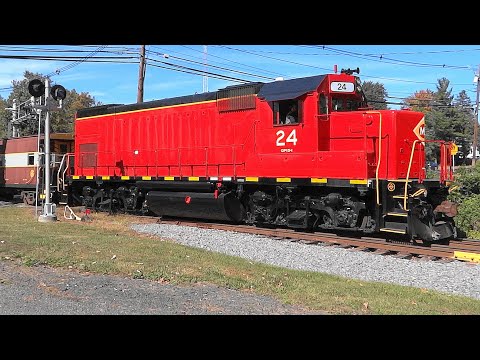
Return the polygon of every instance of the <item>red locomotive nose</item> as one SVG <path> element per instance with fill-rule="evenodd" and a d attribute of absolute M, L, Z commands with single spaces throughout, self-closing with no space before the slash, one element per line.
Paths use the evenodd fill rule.
<path fill-rule="evenodd" d="M 186 196 L 185 198 L 185 202 L 186 204 L 190 204 L 191 200 L 191 197 L 190 196 Z"/>

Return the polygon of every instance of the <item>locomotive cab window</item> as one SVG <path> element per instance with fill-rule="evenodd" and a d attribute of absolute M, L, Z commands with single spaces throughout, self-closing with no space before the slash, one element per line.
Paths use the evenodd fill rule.
<path fill-rule="evenodd" d="M 297 100 L 288 99 L 290 100 L 275 101 L 272 103 L 273 117 L 273 125 L 288 125 L 297 124 L 301 122 L 301 109 L 302 101 Z"/>
<path fill-rule="evenodd" d="M 320 94 L 318 101 L 318 115 L 324 115 L 328 114 L 328 109 L 327 98 L 324 93 Z"/>
<path fill-rule="evenodd" d="M 34 165 L 34 155 L 33 153 L 29 153 L 28 156 L 28 165 Z"/>

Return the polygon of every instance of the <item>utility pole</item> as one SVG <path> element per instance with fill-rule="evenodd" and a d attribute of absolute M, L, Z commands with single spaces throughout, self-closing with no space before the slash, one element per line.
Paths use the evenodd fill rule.
<path fill-rule="evenodd" d="M 140 52 L 140 60 L 139 69 L 138 86 L 137 99 L 137 103 L 139 103 L 143 102 L 144 88 L 144 83 L 146 67 L 145 60 L 145 45 L 141 45 Z"/>
<path fill-rule="evenodd" d="M 477 84 L 476 97 L 476 103 L 474 119 L 474 128 L 472 152 L 472 166 L 476 166 L 476 156 L 478 144 L 477 145 L 478 139 L 478 112 L 479 106 L 480 84 L 480 65 L 479 65 L 477 74 L 476 79 Z"/>

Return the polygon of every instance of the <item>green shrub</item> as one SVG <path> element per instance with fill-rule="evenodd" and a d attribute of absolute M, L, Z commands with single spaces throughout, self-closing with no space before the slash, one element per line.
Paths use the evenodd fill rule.
<path fill-rule="evenodd" d="M 455 172 L 455 176 L 456 180 L 451 188 L 452 190 L 449 196 L 449 200 L 459 203 L 462 203 L 463 200 L 471 196 L 471 195 L 480 194 L 480 162 L 476 164 L 475 168 L 469 167 L 458 167 Z"/>
<path fill-rule="evenodd" d="M 458 214 L 455 218 L 456 224 L 460 231 L 465 232 L 469 237 L 473 238 L 480 239 L 480 161 L 474 168 L 470 167 L 458 167 L 455 172 L 456 182 L 452 184 L 450 193 L 447 199 L 459 204 L 458 210 Z"/>
<path fill-rule="evenodd" d="M 480 239 L 480 194 L 476 194 L 468 198 L 465 198 L 458 208 L 458 213 L 455 219 L 456 224 L 459 228 L 467 233 L 468 237 L 473 238 Z"/>

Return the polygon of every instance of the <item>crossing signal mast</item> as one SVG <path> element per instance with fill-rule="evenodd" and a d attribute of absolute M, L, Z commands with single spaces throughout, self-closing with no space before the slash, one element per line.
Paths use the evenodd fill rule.
<path fill-rule="evenodd" d="M 50 111 L 57 111 L 63 109 L 63 101 L 66 97 L 66 90 L 63 86 L 59 85 L 50 86 L 50 80 L 47 78 L 44 83 L 38 79 L 31 80 L 28 85 L 28 90 L 32 98 L 32 108 L 37 110 L 46 112 L 44 131 L 45 168 L 44 172 L 45 190 L 45 200 L 43 209 L 43 213 L 39 216 L 38 221 L 43 222 L 52 222 L 57 220 L 56 211 L 56 205 L 51 202 L 50 183 L 51 156 L 50 155 Z M 44 95 L 45 97 L 44 105 L 38 104 L 37 103 L 36 99 Z"/>

